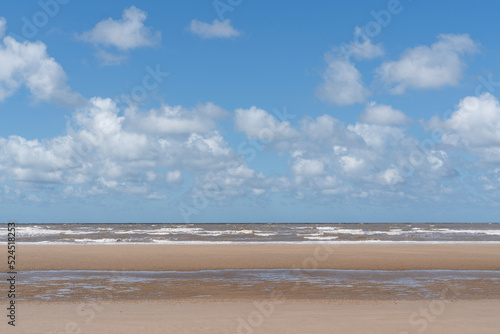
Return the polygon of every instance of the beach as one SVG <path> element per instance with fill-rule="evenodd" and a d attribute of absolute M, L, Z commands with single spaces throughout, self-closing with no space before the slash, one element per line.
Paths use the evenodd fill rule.
<path fill-rule="evenodd" d="M 177 303 L 151 302 L 134 303 L 128 302 L 83 304 L 70 303 L 22 304 L 19 308 L 19 325 L 14 329 L 7 329 L 4 322 L 0 326 L 1 333 L 19 333 L 28 334 L 51 333 L 127 334 L 192 333 L 294 333 L 299 334 L 348 333 L 395 334 L 424 333 L 497 334 L 500 327 L 499 301 L 467 301 L 443 302 L 443 307 L 429 301 L 383 302 L 360 302 L 341 301 L 332 303 L 318 302 L 290 302 L 277 304 L 241 302 L 210 302 L 206 303 L 182 302 Z"/>
<path fill-rule="evenodd" d="M 330 333 L 421 333 L 497 333 L 500 326 L 499 314 L 500 308 L 500 243 L 395 243 L 273 244 L 98 244 L 88 245 L 54 244 L 44 245 L 22 244 L 18 246 L 18 298 L 16 331 L 20 333 Z M 3 333 L 8 327 L 5 320 L 0 327 Z M 15 332 L 11 325 L 8 332 Z"/>

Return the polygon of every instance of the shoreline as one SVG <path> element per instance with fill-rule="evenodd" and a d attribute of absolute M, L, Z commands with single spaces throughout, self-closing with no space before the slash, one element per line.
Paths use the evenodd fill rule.
<path fill-rule="evenodd" d="M 416 245 L 423 244 L 448 244 L 452 245 L 463 244 L 495 244 L 500 245 L 500 241 L 383 241 L 385 240 L 359 241 L 342 240 L 340 241 L 257 241 L 177 241 L 155 242 L 126 242 L 122 241 L 104 242 L 52 242 L 48 241 L 38 242 L 17 242 L 20 244 L 30 246 L 70 246 L 74 245 L 78 246 L 91 245 L 107 246 L 132 245 L 170 245 L 174 246 L 183 245 L 346 245 L 350 244 L 357 245 L 373 245 L 412 244 Z M 0 246 L 9 244 L 7 242 L 0 242 Z"/>

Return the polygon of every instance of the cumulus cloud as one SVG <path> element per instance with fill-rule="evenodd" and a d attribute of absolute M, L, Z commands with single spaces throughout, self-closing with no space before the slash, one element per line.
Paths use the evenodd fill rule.
<path fill-rule="evenodd" d="M 7 138 L 0 138 L 0 170 L 4 176 L 6 175 L 11 179 L 20 181 L 35 182 L 59 182 L 63 176 L 63 170 L 67 167 L 70 162 L 70 143 L 66 140 L 62 138 L 47 141 L 43 143 L 36 139 L 32 140 L 28 140 L 19 136 L 11 136 Z"/>
<path fill-rule="evenodd" d="M 317 87 L 316 94 L 322 100 L 339 105 L 349 105 L 357 103 L 363 103 L 370 94 L 370 91 L 366 88 L 361 79 L 361 74 L 350 57 L 352 57 L 357 60 L 363 60 L 375 58 L 384 55 L 384 51 L 381 44 L 373 44 L 371 40 L 363 33 L 361 28 L 356 27 L 354 33 L 354 39 L 350 43 L 335 47 L 324 56 L 327 63 L 327 69 L 322 73 L 323 83 Z"/>
<path fill-rule="evenodd" d="M 350 173 L 356 172 L 363 169 L 365 166 L 365 162 L 363 158 L 350 155 L 340 156 L 340 163 L 345 172 Z"/>
<path fill-rule="evenodd" d="M 143 111 L 130 108 L 122 112 L 111 99 L 92 98 L 87 105 L 77 110 L 68 126 L 67 133 L 57 137 L 31 141 L 18 135 L 0 139 L 0 178 L 35 185 L 41 189 L 46 184 L 63 187 L 59 195 L 64 197 L 121 196 L 136 196 L 153 200 L 171 199 L 174 192 L 193 179 L 195 190 L 210 194 L 210 200 L 225 201 L 246 195 L 267 197 L 274 193 L 283 193 L 298 196 L 304 200 L 328 201 L 325 196 L 350 199 L 377 198 L 396 189 L 412 192 L 433 192 L 433 183 L 439 181 L 445 188 L 447 179 L 452 180 L 457 175 L 447 153 L 435 145 L 424 152 L 410 177 L 399 161 L 399 157 L 408 157 L 417 149 L 418 141 L 405 132 L 405 128 L 395 125 L 365 123 L 345 124 L 329 115 L 322 115 L 315 118 L 305 117 L 294 126 L 278 119 L 260 108 L 238 109 L 235 113 L 235 127 L 253 141 L 257 140 L 268 152 L 274 150 L 286 160 L 288 155 L 288 169 L 277 175 L 267 176 L 249 167 L 242 156 L 231 147 L 217 128 L 217 122 L 227 114 L 223 109 L 212 103 L 201 104 L 192 108 L 165 106 L 153 110 Z M 276 133 L 272 143 L 261 139 L 257 129 L 268 128 Z M 2 196 L 18 196 L 6 188 Z"/>
<path fill-rule="evenodd" d="M 147 13 L 133 6 L 124 9 L 121 20 L 115 20 L 111 18 L 106 19 L 97 23 L 95 27 L 89 31 L 83 33 L 78 37 L 82 40 L 93 44 L 101 48 L 95 54 L 107 65 L 115 65 L 121 63 L 126 57 L 123 52 L 142 47 L 151 47 L 160 43 L 161 39 L 161 31 L 154 31 L 152 27 L 147 27 L 143 24 L 147 17 Z M 117 54 L 102 50 L 101 47 L 113 47 L 122 53 Z"/>
<path fill-rule="evenodd" d="M 118 20 L 114 20 L 111 18 L 106 19 L 98 23 L 92 30 L 85 32 L 80 36 L 83 40 L 100 45 L 107 46 L 113 46 L 122 50 L 127 50 L 141 47 L 152 46 L 158 43 L 161 38 L 161 34 L 159 31 L 153 32 L 152 28 L 144 26 L 144 22 L 147 17 L 147 13 L 133 6 L 123 10 L 122 19 Z"/>
<path fill-rule="evenodd" d="M 403 94 L 408 88 L 419 89 L 435 89 L 448 86 L 456 86 L 459 82 L 462 76 L 462 72 L 465 66 L 463 55 L 477 52 L 478 46 L 467 34 L 458 35 L 450 34 L 440 34 L 436 42 L 430 46 L 419 46 L 405 51 L 398 61 L 384 62 L 376 71 L 382 83 L 388 86 L 392 94 Z"/>
<path fill-rule="evenodd" d="M 381 44 L 373 44 L 370 38 L 367 37 L 360 27 L 355 27 L 354 35 L 354 39 L 349 45 L 345 46 L 341 46 L 337 52 L 341 52 L 344 56 L 352 56 L 359 60 L 370 59 L 378 57 L 383 56 L 385 52 Z"/>
<path fill-rule="evenodd" d="M 328 66 L 326 70 L 323 74 L 323 83 L 318 87 L 316 92 L 318 97 L 324 101 L 340 105 L 348 105 L 356 103 L 363 103 L 369 95 L 369 91 L 364 85 L 361 79 L 361 74 L 352 62 L 346 59 L 335 57 L 327 57 Z"/>
<path fill-rule="evenodd" d="M 276 150 L 280 154 L 289 154 L 289 175 L 267 179 L 265 185 L 256 188 L 269 189 L 273 192 L 284 192 L 297 195 L 303 200 L 325 201 L 324 196 L 334 197 L 341 195 L 345 198 L 357 199 L 362 198 L 375 199 L 381 196 L 386 196 L 398 189 L 416 194 L 431 193 L 437 179 L 444 185 L 451 183 L 458 174 L 451 159 L 444 151 L 437 149 L 436 143 L 421 149 L 419 140 L 406 132 L 406 128 L 400 126 L 400 120 L 396 122 L 392 119 L 383 121 L 377 118 L 378 124 L 373 123 L 357 122 L 353 124 L 345 124 L 329 115 L 322 115 L 315 118 L 307 117 L 298 121 L 297 128 L 291 127 L 295 133 L 293 139 L 288 138 L 276 139 L 274 143 L 265 146 L 266 150 Z M 266 142 L 262 141 L 258 143 L 265 145 Z"/>
<path fill-rule="evenodd" d="M 396 166 L 392 166 L 390 167 L 384 171 L 379 173 L 377 176 L 378 181 L 386 185 L 391 185 L 391 186 L 396 184 L 401 183 L 405 180 L 403 178 L 400 174 L 399 170 Z"/>
<path fill-rule="evenodd" d="M 205 39 L 222 38 L 233 38 L 239 36 L 240 32 L 235 29 L 231 24 L 229 19 L 222 21 L 215 19 L 211 24 L 203 22 L 196 20 L 192 20 L 189 27 L 189 31 L 194 34 L 200 37 Z"/>
<path fill-rule="evenodd" d="M 471 96 L 463 98 L 458 104 L 456 110 L 452 113 L 448 119 L 441 121 L 435 118 L 430 123 L 430 127 L 438 130 L 442 132 L 441 138 L 443 143 L 463 149 L 485 161 L 492 162 L 500 162 L 500 104 L 497 98 L 489 93 L 484 93 L 479 96 Z"/>
<path fill-rule="evenodd" d="M 498 99 L 489 93 L 483 93 L 480 97 L 472 96 L 463 99 L 458 103 L 458 107 L 444 123 L 445 128 L 454 131 L 454 134 L 450 133 L 443 136 L 443 141 L 450 144 L 457 144 L 461 141 L 464 145 L 476 147 L 493 146 L 500 145 L 500 105 Z"/>
<path fill-rule="evenodd" d="M 145 116 L 143 113 L 137 114 L 133 108 L 127 109 L 127 122 L 143 132 L 153 134 L 180 134 L 203 133 L 207 133 L 216 128 L 215 121 L 224 118 L 228 113 L 220 107 L 212 103 L 199 104 L 196 108 L 189 110 L 180 106 L 163 106 L 159 109 L 152 109 Z"/>
<path fill-rule="evenodd" d="M 271 141 L 278 139 L 283 139 L 290 138 L 296 135 L 296 131 L 291 127 L 289 122 L 275 120 L 277 119 L 266 111 L 253 106 L 248 109 L 237 109 L 235 112 L 235 126 L 236 130 L 243 132 L 250 138 Z"/>
<path fill-rule="evenodd" d="M 298 175 L 313 176 L 321 175 L 325 173 L 325 166 L 323 162 L 318 160 L 309 159 L 305 159 L 298 157 L 300 158 L 296 159 L 292 167 L 293 172 Z"/>
<path fill-rule="evenodd" d="M 242 180 L 254 173 L 229 146 L 213 124 L 213 120 L 222 117 L 225 112 L 219 107 L 210 103 L 200 105 L 191 110 L 180 107 L 164 106 L 162 112 L 121 112 L 112 99 L 92 98 L 89 103 L 75 112 L 65 135 L 43 140 L 29 140 L 19 136 L 0 138 L 0 178 L 29 183 L 60 185 L 67 186 L 61 195 L 83 197 L 113 193 L 134 195 L 157 199 L 166 198 L 168 189 L 182 183 L 184 173 L 190 173 L 196 178 L 204 178 L 206 174 L 229 170 Z M 148 128 L 152 115 L 161 119 L 160 128 Z M 204 120 L 212 124 L 202 128 L 197 125 L 193 126 L 193 120 L 202 123 Z M 167 125 L 170 120 L 174 126 L 184 127 L 180 132 Z M 203 119 L 195 119 L 195 114 L 203 115 Z M 223 187 L 227 190 L 234 185 L 229 184 Z"/>
<path fill-rule="evenodd" d="M 84 101 L 80 94 L 73 92 L 67 83 L 67 78 L 65 73 L 61 66 L 53 58 L 48 55 L 46 46 L 41 42 L 25 42 L 21 43 L 8 36 L 3 38 L 0 44 L 0 63 L 2 64 L 0 68 L 0 102 L 13 94 L 23 85 L 28 88 L 35 100 L 51 102 L 68 107 L 74 107 L 82 104 Z"/>
<path fill-rule="evenodd" d="M 363 139 L 364 143 L 368 146 L 373 148 L 380 149 L 386 146 L 388 141 L 393 140 L 400 140 L 404 138 L 404 131 L 400 128 L 391 126 L 374 124 L 356 123 L 357 124 L 347 126 L 347 129 L 351 131 Z"/>
<path fill-rule="evenodd" d="M 410 122 L 412 120 L 407 116 L 400 110 L 395 109 L 390 106 L 376 103 L 372 101 L 368 104 L 363 112 L 359 117 L 362 122 L 366 123 L 382 125 L 402 125 Z"/>

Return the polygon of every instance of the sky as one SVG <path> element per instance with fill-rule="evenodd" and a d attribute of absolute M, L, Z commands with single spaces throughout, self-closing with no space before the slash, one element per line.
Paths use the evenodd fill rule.
<path fill-rule="evenodd" d="M 0 8 L 0 209 L 2 219 L 28 223 L 199 222 L 497 222 L 500 212 L 500 84 L 497 1 L 431 1 L 414 0 L 300 1 L 226 0 L 204 1 L 113 1 L 45 0 L 1 3 Z"/>

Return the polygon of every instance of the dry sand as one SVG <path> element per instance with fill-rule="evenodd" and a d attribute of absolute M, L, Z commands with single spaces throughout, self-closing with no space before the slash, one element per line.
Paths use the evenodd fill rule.
<path fill-rule="evenodd" d="M 17 271 L 35 270 L 112 270 L 135 271 L 201 270 L 220 269 L 289 269 L 293 268 L 306 269 L 316 268 L 320 269 L 373 270 L 428 270 L 439 269 L 462 270 L 500 270 L 500 243 L 492 244 L 344 244 L 337 245 L 299 244 L 275 244 L 237 245 L 233 244 L 197 245 L 143 245 L 133 244 L 125 245 L 17 245 Z M 5 260 L 1 265 L 2 272 L 7 272 L 7 264 Z"/>
<path fill-rule="evenodd" d="M 500 301 L 472 301 L 438 302 L 434 301 L 392 302 L 346 302 L 329 303 L 314 302 L 274 303 L 245 303 L 239 302 L 213 303 L 167 303 L 163 302 L 82 304 L 70 303 L 23 304 L 19 305 L 17 325 L 14 329 L 8 327 L 4 319 L 0 325 L 0 333 L 45 334 L 82 333 L 117 334 L 164 333 L 175 334 L 218 333 L 241 333 L 304 334 L 339 333 L 372 334 L 447 333 L 474 334 L 499 333 L 500 323 Z"/>

